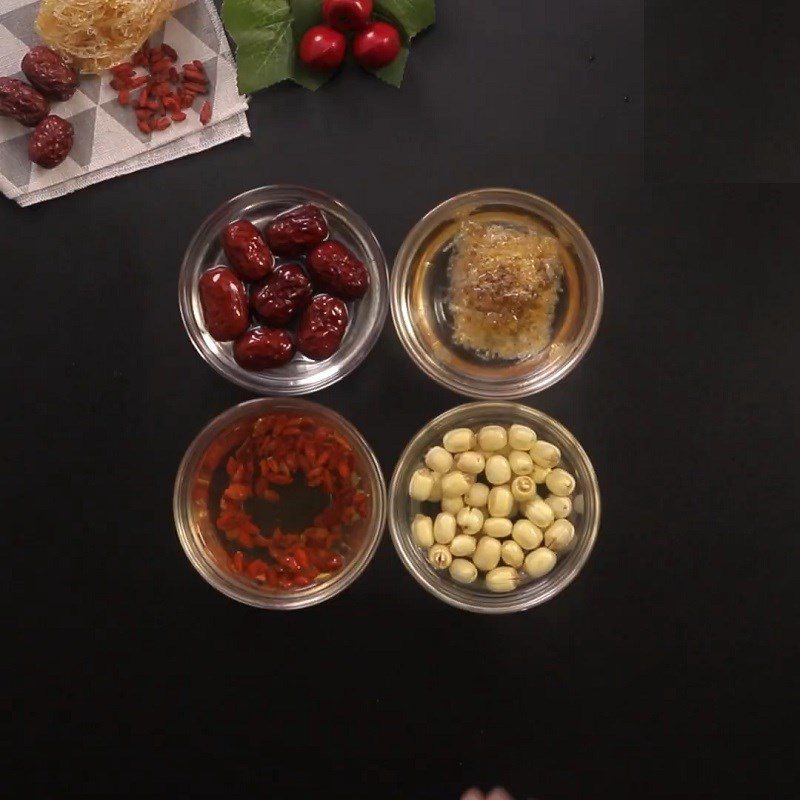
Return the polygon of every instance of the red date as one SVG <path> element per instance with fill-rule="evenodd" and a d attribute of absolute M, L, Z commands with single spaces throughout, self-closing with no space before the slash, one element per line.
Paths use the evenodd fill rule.
<path fill-rule="evenodd" d="M 272 270 L 274 262 L 274 257 L 258 229 L 253 223 L 247 220 L 237 220 L 225 227 L 222 236 L 222 243 L 231 266 L 244 281 L 256 281 L 261 280 L 268 276 Z"/>
<path fill-rule="evenodd" d="M 247 329 L 249 320 L 246 289 L 236 274 L 226 267 L 219 266 L 205 272 L 199 280 L 199 295 L 206 326 L 210 335 L 218 341 L 230 341 L 235 339 Z"/>
<path fill-rule="evenodd" d="M 15 78 L 0 77 L 0 116 L 8 116 L 28 127 L 35 127 L 46 117 L 49 111 L 49 103 L 41 93 L 27 84 Z"/>
<path fill-rule="evenodd" d="M 238 338 L 234 344 L 233 352 L 235 359 L 240 366 L 249 371 L 259 371 L 282 366 L 291 360 L 295 351 L 295 347 L 291 334 L 285 330 L 267 327 L 257 327 L 248 331 Z"/>
<path fill-rule="evenodd" d="M 300 311 L 306 307 L 311 300 L 313 292 L 310 282 L 299 264 L 286 264 L 275 269 L 274 273 L 264 282 L 253 287 L 251 291 L 251 305 L 260 316 L 269 324 L 275 326 L 285 326 Z"/>
<path fill-rule="evenodd" d="M 38 46 L 31 49 L 22 60 L 21 67 L 23 72 L 33 86 L 41 92 L 62 101 L 67 100 L 73 95 L 78 85 L 79 79 L 78 73 L 57 53 L 49 47 L 43 46 Z"/>
<path fill-rule="evenodd" d="M 300 352 L 313 360 L 322 360 L 328 358 L 339 349 L 348 324 L 348 313 L 346 305 L 338 298 L 323 293 L 314 297 L 311 303 L 302 315 L 299 326 L 297 347 Z"/>
<path fill-rule="evenodd" d="M 315 247 L 308 255 L 307 262 L 312 277 L 321 287 L 338 296 L 347 299 L 358 299 L 366 293 L 370 283 L 369 274 L 364 265 L 348 248 L 336 241 L 327 241 Z"/>
<path fill-rule="evenodd" d="M 324 241 L 328 234 L 328 226 L 320 209 L 312 205 L 304 205 L 278 216 L 267 226 L 266 231 L 267 240 L 274 253 L 286 257 L 296 257 L 306 252 L 316 245 Z"/>
<path fill-rule="evenodd" d="M 73 144 L 74 130 L 71 123 L 56 115 L 49 115 L 37 125 L 30 137 L 28 145 L 29 160 L 44 168 L 53 168 L 62 163 L 70 151 Z"/>

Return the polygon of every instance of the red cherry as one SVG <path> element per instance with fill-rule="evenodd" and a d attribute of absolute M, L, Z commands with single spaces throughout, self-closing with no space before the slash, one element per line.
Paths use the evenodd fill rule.
<path fill-rule="evenodd" d="M 310 28 L 302 37 L 299 47 L 299 55 L 304 64 L 315 70 L 326 71 L 333 70 L 340 66 L 345 56 L 346 40 L 344 35 L 330 27 L 323 25 L 318 25 Z"/>
<path fill-rule="evenodd" d="M 385 66 L 394 61 L 400 51 L 401 45 L 400 36 L 396 28 L 385 22 L 378 21 L 371 24 L 356 35 L 353 44 L 353 51 L 358 64 L 367 69 L 377 69 Z"/>
<path fill-rule="evenodd" d="M 341 32 L 348 32 L 365 28 L 369 21 L 373 10 L 373 0 L 324 0 L 322 7 L 322 13 L 326 23 Z"/>

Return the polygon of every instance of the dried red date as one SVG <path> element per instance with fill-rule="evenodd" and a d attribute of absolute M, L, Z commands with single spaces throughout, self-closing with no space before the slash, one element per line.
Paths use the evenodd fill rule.
<path fill-rule="evenodd" d="M 266 231 L 267 240 L 274 253 L 286 257 L 295 257 L 306 252 L 316 245 L 324 241 L 328 234 L 328 226 L 320 209 L 312 205 L 304 205 L 278 216 L 267 226 Z"/>
<path fill-rule="evenodd" d="M 41 93 L 27 84 L 17 79 L 5 77 L 0 77 L 0 116 L 8 116 L 28 127 L 33 127 L 40 123 L 47 115 L 49 111 L 49 103 Z"/>
<path fill-rule="evenodd" d="M 275 269 L 274 273 L 264 283 L 254 286 L 251 291 L 251 305 L 266 322 L 274 326 L 285 326 L 297 313 L 306 307 L 311 300 L 313 292 L 310 281 L 298 264 L 286 264 Z"/>
<path fill-rule="evenodd" d="M 336 241 L 327 241 L 315 247 L 308 255 L 307 262 L 312 278 L 323 288 L 338 296 L 348 299 L 357 299 L 364 295 L 369 287 L 369 274 L 364 265 L 348 248 Z"/>
<path fill-rule="evenodd" d="M 263 238 L 260 232 L 252 222 L 245 220 L 240 220 L 232 222 L 223 230 L 222 239 L 223 247 L 232 267 L 243 280 L 252 281 L 262 280 L 269 275 L 273 267 L 274 261 L 273 255 Z"/>
<path fill-rule="evenodd" d="M 278 367 L 287 363 L 292 359 L 295 349 L 291 334 L 285 330 L 267 327 L 257 327 L 248 331 L 238 338 L 234 344 L 233 352 L 235 359 L 240 366 L 249 371 L 258 371 Z"/>
<path fill-rule="evenodd" d="M 308 357 L 317 360 L 326 359 L 338 350 L 346 330 L 348 322 L 347 306 L 338 298 L 324 294 L 319 294 L 313 298 L 312 302 L 302 315 L 299 326 L 297 347 L 299 351 Z"/>
<path fill-rule="evenodd" d="M 210 335 L 218 341 L 230 341 L 236 339 L 248 328 L 249 318 L 246 289 L 236 274 L 226 267 L 219 266 L 205 272 L 200 278 L 198 286 L 200 300 L 206 326 Z"/>
<path fill-rule="evenodd" d="M 43 168 L 53 168 L 62 163 L 72 148 L 74 132 L 73 126 L 67 121 L 56 115 L 49 115 L 37 125 L 30 137 L 28 145 L 29 159 Z"/>
<path fill-rule="evenodd" d="M 38 46 L 31 49 L 22 60 L 21 67 L 23 72 L 33 86 L 44 94 L 54 97 L 59 100 L 68 100 L 74 93 L 78 85 L 79 79 L 77 71 L 70 66 L 60 55 L 50 48 L 45 46 Z"/>

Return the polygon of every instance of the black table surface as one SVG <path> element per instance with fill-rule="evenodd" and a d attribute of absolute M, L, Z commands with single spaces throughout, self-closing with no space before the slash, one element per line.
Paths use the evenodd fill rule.
<path fill-rule="evenodd" d="M 251 791 L 271 797 L 457 798 L 467 786 L 505 785 L 517 798 L 791 796 L 790 723 L 797 651 L 798 531 L 788 487 L 797 485 L 800 340 L 797 327 L 800 194 L 796 185 L 763 182 L 731 145 L 695 150 L 693 163 L 681 155 L 703 128 L 684 76 L 671 96 L 649 93 L 672 69 L 666 32 L 646 73 L 642 4 L 628 0 L 471 3 L 439 0 L 439 24 L 417 42 L 400 92 L 352 69 L 315 94 L 287 84 L 254 96 L 249 114 L 253 136 L 27 209 L 1 204 L 6 397 L 3 425 L 7 642 L 10 646 L 8 774 L 53 797 L 95 791 L 137 795 Z M 191 348 L 179 318 L 175 285 L 183 250 L 200 221 L 224 200 L 254 186 L 283 182 L 318 187 L 340 197 L 369 220 L 391 261 L 406 232 L 425 211 L 459 191 L 491 185 L 523 188 L 552 199 L 578 220 L 597 249 L 606 282 L 605 312 L 597 340 L 580 366 L 561 383 L 525 401 L 562 421 L 582 441 L 599 474 L 604 514 L 596 547 L 581 577 L 553 601 L 524 614 L 491 619 L 455 610 L 430 597 L 408 576 L 386 536 L 368 570 L 347 592 L 322 606 L 292 614 L 257 611 L 225 598 L 205 583 L 187 562 L 174 531 L 170 504 L 175 471 L 187 444 L 212 417 L 251 396 L 213 373 Z M 429 381 L 408 359 L 388 321 L 378 345 L 355 374 L 312 398 L 346 415 L 374 447 L 387 478 L 408 438 L 432 417 L 465 400 Z M 753 144 L 765 151 L 789 134 L 751 111 Z M 773 151 L 767 180 L 791 179 L 788 146 Z M 695 69 L 720 57 L 712 45 L 691 61 Z M 697 23 L 712 34 L 716 19 L 709 11 Z M 695 25 L 688 46 L 701 47 Z"/>

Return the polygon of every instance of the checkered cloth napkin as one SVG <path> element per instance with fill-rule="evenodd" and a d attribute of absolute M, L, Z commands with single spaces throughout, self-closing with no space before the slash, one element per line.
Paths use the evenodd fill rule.
<path fill-rule="evenodd" d="M 111 73 L 81 76 L 79 88 L 69 101 L 52 103 L 52 112 L 70 121 L 75 131 L 73 149 L 64 162 L 54 169 L 44 169 L 31 163 L 26 152 L 31 130 L 6 117 L 0 117 L 0 188 L 6 196 L 25 206 L 63 195 L 101 181 L 204 150 L 250 132 L 246 117 L 247 101 L 237 91 L 235 65 L 218 15 L 211 0 L 177 0 L 174 14 L 150 40 L 152 47 L 165 42 L 177 50 L 180 64 L 199 59 L 204 65 L 211 87 L 209 97 L 213 104 L 213 118 L 205 128 L 199 121 L 200 99 L 187 113 L 187 119 L 160 132 L 145 134 L 139 131 L 133 109 L 117 103 L 117 94 L 110 86 Z M 0 74 L 25 79 L 20 69 L 21 59 L 30 47 L 41 43 L 34 26 L 39 0 L 0 0 Z"/>

